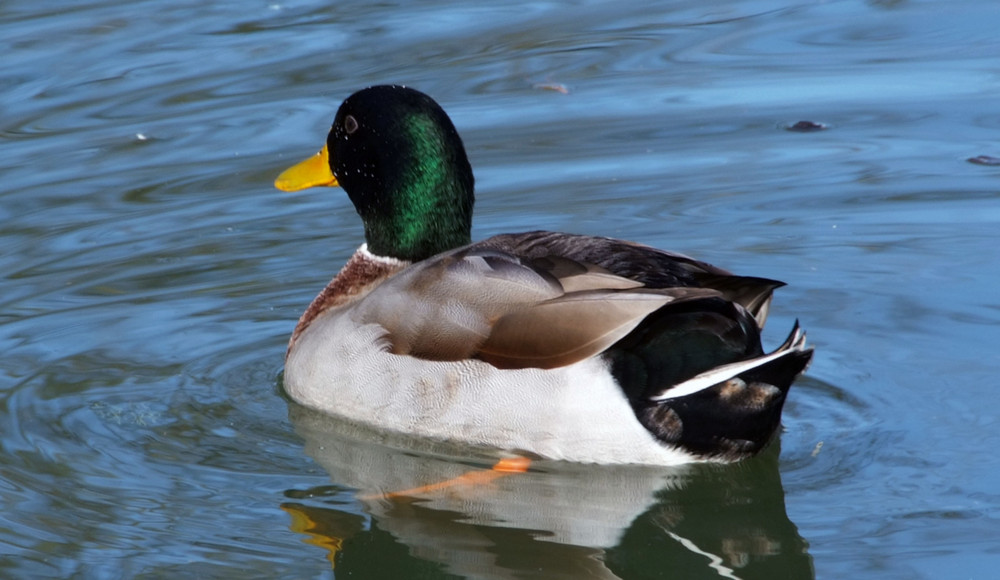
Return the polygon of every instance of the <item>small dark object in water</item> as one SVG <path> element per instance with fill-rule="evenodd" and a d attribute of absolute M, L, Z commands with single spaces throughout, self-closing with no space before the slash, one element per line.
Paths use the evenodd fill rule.
<path fill-rule="evenodd" d="M 785 126 L 785 130 L 796 132 L 813 132 L 825 130 L 830 127 L 826 124 L 817 122 L 802 120 L 790 125 Z"/>
<path fill-rule="evenodd" d="M 538 83 L 532 86 L 537 89 L 557 92 L 561 94 L 568 95 L 570 90 L 564 85 L 560 83 Z"/>
<path fill-rule="evenodd" d="M 975 164 L 989 166 L 1000 166 L 1000 157 L 996 157 L 987 155 L 978 155 L 980 156 L 971 157 L 966 160 L 969 162 Z"/>

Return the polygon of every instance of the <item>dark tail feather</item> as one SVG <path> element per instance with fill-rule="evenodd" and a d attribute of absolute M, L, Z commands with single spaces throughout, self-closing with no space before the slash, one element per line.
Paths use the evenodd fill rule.
<path fill-rule="evenodd" d="M 732 461 L 754 455 L 764 448 L 779 428 L 782 409 L 789 389 L 795 378 L 805 370 L 812 357 L 812 349 L 805 346 L 805 337 L 797 322 L 784 344 L 775 351 L 778 357 L 687 395 L 655 401 L 651 400 L 636 410 L 639 420 L 664 443 L 677 446 L 702 457 Z"/>
<path fill-rule="evenodd" d="M 699 283 L 706 287 L 720 291 L 726 299 L 741 305 L 755 318 L 758 328 L 763 329 L 767 318 L 773 291 L 785 285 L 783 282 L 764 278 L 744 276 L 704 274 L 697 276 Z"/>

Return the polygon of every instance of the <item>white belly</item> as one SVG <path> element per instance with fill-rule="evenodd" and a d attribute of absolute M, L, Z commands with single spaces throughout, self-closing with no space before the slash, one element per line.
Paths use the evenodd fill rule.
<path fill-rule="evenodd" d="M 481 361 L 436 362 L 388 353 L 384 348 L 383 331 L 378 325 L 358 326 L 335 310 L 319 316 L 298 339 L 285 364 L 284 387 L 292 398 L 305 406 L 385 430 L 518 452 L 528 452 L 552 459 L 596 463 L 636 463 L 670 465 L 694 461 L 690 454 L 664 446 L 639 424 L 625 396 L 598 359 L 587 360 L 562 368 L 550 370 L 533 369 L 501 370 Z"/>

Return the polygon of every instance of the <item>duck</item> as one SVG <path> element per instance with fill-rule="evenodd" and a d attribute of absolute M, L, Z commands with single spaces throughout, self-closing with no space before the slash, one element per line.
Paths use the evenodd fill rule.
<path fill-rule="evenodd" d="M 775 290 L 784 282 L 737 274 L 681 254 L 615 238 L 546 231 L 501 234 L 473 243 L 471 235 L 475 180 L 461 137 L 444 109 L 428 95 L 403 85 L 378 85 L 358 90 L 341 103 L 321 151 L 279 174 L 274 186 L 287 192 L 322 186 L 343 188 L 361 219 L 365 241 L 305 310 L 292 332 L 286 353 L 282 387 L 295 402 L 348 422 L 390 434 L 492 450 L 501 455 L 580 463 L 674 465 L 696 462 L 736 462 L 759 454 L 777 436 L 788 391 L 814 355 L 797 320 L 784 342 L 768 353 L 760 338 Z"/>

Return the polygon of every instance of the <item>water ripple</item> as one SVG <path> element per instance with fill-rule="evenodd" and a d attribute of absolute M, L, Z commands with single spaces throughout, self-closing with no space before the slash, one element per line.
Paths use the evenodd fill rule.
<path fill-rule="evenodd" d="M 173 3 L 41 2 L 5 6 L 0 26 L 4 99 L 0 132 L 3 295 L 0 299 L 2 466 L 0 536 L 8 574 L 30 577 L 232 576 L 251 568 L 264 578 L 338 573 L 371 576 L 373 561 L 404 574 L 483 573 L 442 551 L 514 562 L 508 572 L 530 576 L 538 567 L 572 576 L 569 566 L 628 578 L 670 573 L 686 577 L 812 575 L 825 577 L 987 575 L 998 498 L 991 449 L 998 445 L 992 394 L 1000 303 L 996 295 L 997 167 L 967 163 L 968 158 L 996 156 L 996 18 L 989 0 L 950 3 L 733 1 L 717 3 L 580 3 L 528 2 L 489 6 L 431 0 L 393 7 L 363 2 Z M 498 487 L 500 494 L 387 505 L 360 499 L 358 491 L 414 476 L 433 477 L 487 464 L 478 457 L 397 450 L 353 442 L 325 446 L 289 412 L 279 381 L 285 342 L 297 316 L 361 241 L 361 224 L 342 191 L 311 191 L 284 197 L 270 188 L 275 172 L 318 147 L 338 101 L 362 85 L 385 82 L 411 83 L 440 99 L 465 138 L 478 180 L 476 236 L 541 227 L 624 237 L 685 252 L 739 272 L 783 279 L 764 341 L 771 345 L 798 315 L 818 349 L 813 366 L 789 397 L 781 443 L 754 463 L 668 474 L 549 466 Z M 803 119 L 828 126 L 823 132 L 795 133 L 783 129 Z M 331 461 L 339 451 L 358 461 Z"/>

